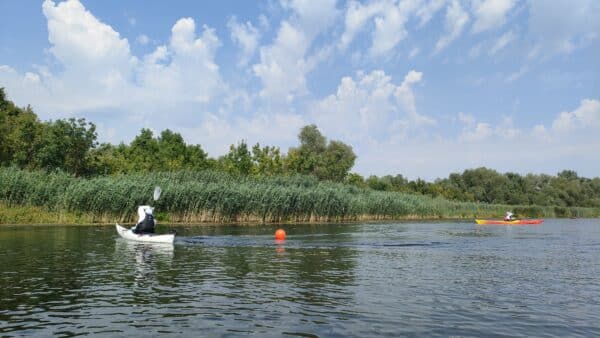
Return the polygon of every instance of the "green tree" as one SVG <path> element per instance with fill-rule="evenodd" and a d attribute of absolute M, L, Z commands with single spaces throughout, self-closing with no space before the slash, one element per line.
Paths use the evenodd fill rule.
<path fill-rule="evenodd" d="M 84 118 L 76 119 L 72 118 L 67 120 L 57 120 L 53 122 L 44 123 L 41 139 L 41 144 L 34 157 L 33 161 L 36 168 L 41 168 L 49 170 L 54 169 L 61 169 L 79 176 L 90 173 L 90 150 L 96 146 L 96 141 L 97 137 L 95 124 L 86 122 Z"/>
<path fill-rule="evenodd" d="M 162 131 L 157 143 L 158 143 L 158 155 L 161 170 L 179 170 L 185 167 L 187 161 L 186 154 L 186 145 L 182 137 L 179 133 L 175 133 L 168 129 Z"/>
<path fill-rule="evenodd" d="M 289 172 L 315 176 L 321 179 L 337 181 L 343 181 L 351 168 L 353 167 L 356 156 L 351 147 L 339 141 L 332 141 L 327 144 L 327 139 L 321 134 L 316 125 L 309 125 L 302 128 L 299 135 L 300 145 L 298 148 L 290 148 L 286 161 L 286 167 Z"/>
<path fill-rule="evenodd" d="M 346 182 L 353 185 L 364 188 L 368 187 L 363 176 L 357 173 L 349 173 L 346 177 Z"/>
<path fill-rule="evenodd" d="M 147 172 L 161 169 L 161 163 L 158 140 L 153 137 L 153 132 L 149 129 L 143 128 L 139 135 L 134 138 L 129 147 L 128 156 L 128 172 L 135 171 L 140 171 Z"/>
<path fill-rule="evenodd" d="M 225 156 L 221 158 L 222 165 L 225 170 L 230 173 L 237 175 L 248 175 L 252 173 L 253 167 L 252 155 L 248 148 L 247 143 L 243 140 L 241 140 L 236 147 L 233 143 L 230 147 L 230 151 Z"/>
<path fill-rule="evenodd" d="M 284 169 L 283 162 L 283 158 L 278 147 L 274 147 L 266 146 L 261 148 L 259 143 L 258 143 L 252 147 L 252 157 L 254 164 L 254 168 L 255 174 L 260 176 L 282 174 Z"/>

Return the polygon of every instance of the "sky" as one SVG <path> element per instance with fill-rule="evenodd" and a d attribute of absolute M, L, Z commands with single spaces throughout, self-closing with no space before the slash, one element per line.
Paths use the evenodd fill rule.
<path fill-rule="evenodd" d="M 81 116 L 96 124 L 100 142 L 128 143 L 145 127 L 157 133 L 167 128 L 181 134 L 188 143 L 199 144 L 212 156 L 220 156 L 239 141 L 279 146 L 284 152 L 298 144 L 297 134 L 306 124 L 316 124 L 327 138 L 351 144 L 358 157 L 353 170 L 365 176 L 402 174 L 407 178 L 432 180 L 471 168 L 484 166 L 503 172 L 555 174 L 567 168 L 587 177 L 600 177 L 600 19 L 600 1 L 586 0 L 519 1 L 515 0 L 407 0 L 337 1 L 333 0 L 207 1 L 50 1 L 0 0 L 0 85 L 18 106 L 31 105 L 42 121 Z"/>

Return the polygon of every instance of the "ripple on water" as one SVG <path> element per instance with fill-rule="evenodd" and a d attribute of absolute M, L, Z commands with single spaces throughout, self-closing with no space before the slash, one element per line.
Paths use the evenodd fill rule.
<path fill-rule="evenodd" d="M 436 223 L 335 226 L 314 226 L 304 232 L 302 226 L 291 229 L 285 242 L 275 244 L 270 228 L 263 233 L 236 228 L 233 236 L 223 229 L 223 235 L 205 236 L 202 229 L 186 228 L 190 236 L 181 236 L 174 245 L 145 245 L 116 239 L 113 227 L 91 232 L 84 228 L 13 230 L 8 234 L 0 227 L 0 334 L 45 336 L 76 335 L 137 336 L 179 335 L 234 336 L 250 334 L 261 336 L 396 336 L 400 335 L 513 336 L 600 336 L 600 254 L 596 249 L 600 242 L 600 232 L 585 232 L 594 228 L 583 221 L 565 224 L 555 221 L 536 228 L 478 228 L 466 223 Z"/>

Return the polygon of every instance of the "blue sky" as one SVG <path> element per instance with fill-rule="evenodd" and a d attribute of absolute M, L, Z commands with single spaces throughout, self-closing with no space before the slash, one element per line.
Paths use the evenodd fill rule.
<path fill-rule="evenodd" d="M 573 169 L 583 176 L 596 177 L 600 171 L 600 24 L 600 1 L 433 0 L 315 1 L 284 0 L 255 3 L 247 1 L 198 2 L 194 1 L 29 1 L 1 0 L 0 5 L 0 84 L 18 105 L 31 104 L 42 120 L 81 116 L 97 124 L 101 142 L 128 142 L 144 127 L 159 132 L 167 127 L 182 134 L 188 143 L 199 143 L 214 157 L 226 152 L 229 145 L 243 139 L 248 142 L 280 146 L 284 151 L 297 144 L 297 133 L 303 125 L 315 123 L 328 138 L 341 140 L 353 146 L 358 158 L 354 170 L 364 175 L 401 174 L 430 180 L 469 168 L 484 166 L 504 172 L 555 174 L 562 169 Z"/>

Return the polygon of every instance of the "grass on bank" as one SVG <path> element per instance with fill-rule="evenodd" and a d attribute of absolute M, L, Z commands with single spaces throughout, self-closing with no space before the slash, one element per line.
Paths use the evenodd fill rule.
<path fill-rule="evenodd" d="M 77 178 L 62 172 L 48 173 L 40 171 L 28 171 L 11 168 L 0 168 L 0 223 L 98 223 L 135 222 L 137 205 L 150 204 L 155 206 L 160 220 L 166 222 L 324 222 L 424 218 L 455 218 L 500 217 L 507 210 L 512 210 L 521 217 L 600 217 L 600 209 L 535 206 L 512 206 L 465 202 L 457 202 L 406 193 L 373 191 L 346 184 L 320 181 L 310 176 L 278 176 L 261 178 L 245 177 L 234 177 L 225 173 L 210 171 L 195 172 L 189 171 L 118 175 L 89 178 Z M 157 202 L 152 202 L 152 191 L 156 185 L 162 186 L 163 194 Z"/>

